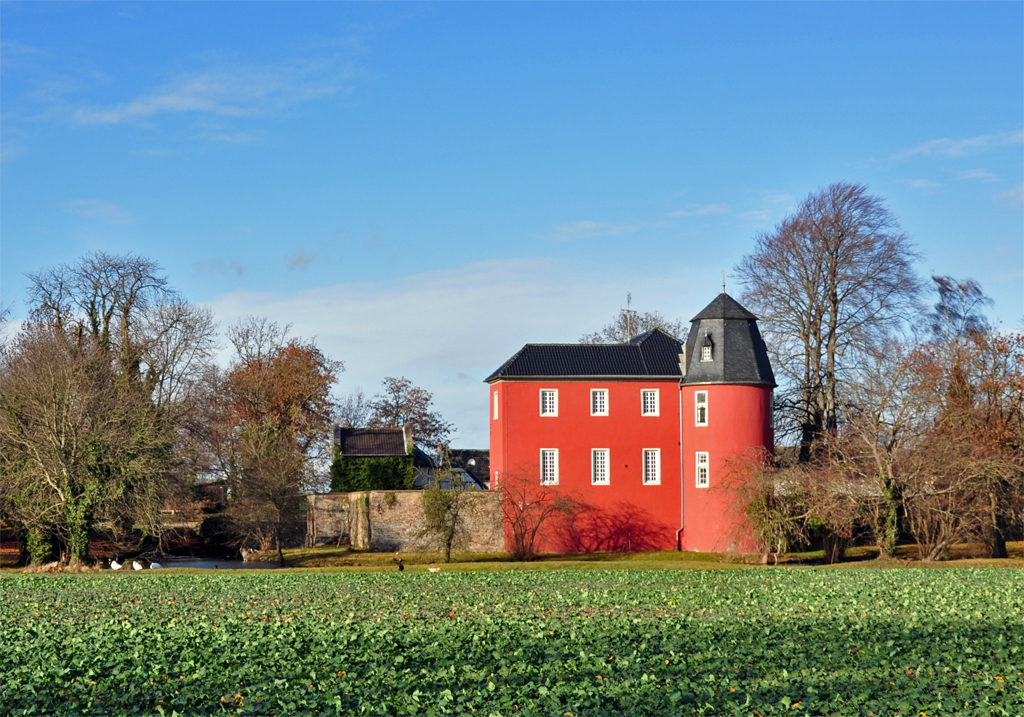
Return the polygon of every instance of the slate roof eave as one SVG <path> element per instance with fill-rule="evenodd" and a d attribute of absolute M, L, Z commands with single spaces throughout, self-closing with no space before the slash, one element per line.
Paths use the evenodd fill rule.
<path fill-rule="evenodd" d="M 605 380 L 615 380 L 626 379 L 636 381 L 678 381 L 683 378 L 680 374 L 670 375 L 646 375 L 628 374 L 622 375 L 596 374 L 594 375 L 573 376 L 555 375 L 520 376 L 506 376 L 488 377 L 484 382 L 491 384 L 503 381 L 582 381 Z"/>
<path fill-rule="evenodd" d="M 695 381 L 691 382 L 687 381 L 683 382 L 685 386 L 716 385 L 740 385 L 763 386 L 769 386 L 774 388 L 779 385 L 775 382 L 756 381 L 746 380 L 731 380 L 727 381 L 717 380 L 712 381 Z"/>

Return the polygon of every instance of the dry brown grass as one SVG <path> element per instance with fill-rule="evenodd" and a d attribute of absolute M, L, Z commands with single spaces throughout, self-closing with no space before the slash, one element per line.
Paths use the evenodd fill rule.
<path fill-rule="evenodd" d="M 399 557 L 406 570 L 417 571 L 437 567 L 445 571 L 481 571 L 579 569 L 727 569 L 760 565 L 760 556 L 717 553 L 686 553 L 675 551 L 631 553 L 545 554 L 531 562 L 515 562 L 505 553 L 453 553 L 452 563 L 445 565 L 440 553 L 372 553 L 344 547 L 320 547 L 285 550 L 285 558 L 289 567 L 319 570 L 369 571 L 396 570 Z M 1008 544 L 1010 559 L 996 560 L 983 557 L 984 546 L 966 545 L 954 546 L 951 560 L 939 562 L 925 562 L 917 559 L 918 551 L 915 545 L 901 546 L 894 560 L 877 560 L 877 548 L 857 546 L 848 550 L 848 561 L 831 566 L 832 569 L 964 567 L 984 567 L 1021 568 L 1024 564 L 1024 542 Z M 790 554 L 781 558 L 778 568 L 820 565 L 823 557 L 822 551 Z"/>

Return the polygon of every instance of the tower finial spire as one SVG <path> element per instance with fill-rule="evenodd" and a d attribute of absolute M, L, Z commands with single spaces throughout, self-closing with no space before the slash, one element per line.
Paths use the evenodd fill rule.
<path fill-rule="evenodd" d="M 724 270 L 720 273 L 722 273 L 722 293 L 725 293 L 726 289 L 726 274 L 729 273 L 725 270 Z"/>

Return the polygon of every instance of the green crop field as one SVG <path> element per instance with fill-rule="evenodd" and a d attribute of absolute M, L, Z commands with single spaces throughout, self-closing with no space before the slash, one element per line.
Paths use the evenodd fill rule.
<path fill-rule="evenodd" d="M 1024 715 L 1024 577 L 1017 570 L 797 570 L 741 569 L 726 571 L 522 571 L 482 573 L 162 573 L 7 577 L 0 580 L 0 714 L 131 715 L 261 714 L 266 715 L 491 714 L 506 715 L 872 714 L 881 715 Z"/>

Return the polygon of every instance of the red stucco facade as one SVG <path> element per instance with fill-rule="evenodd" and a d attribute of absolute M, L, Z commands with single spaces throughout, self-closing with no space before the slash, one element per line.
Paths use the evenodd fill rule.
<path fill-rule="evenodd" d="M 731 385 L 684 385 L 682 389 L 683 483 L 684 499 L 682 549 L 705 552 L 754 552 L 757 548 L 749 531 L 744 527 L 741 513 L 745 498 L 744 480 L 753 461 L 761 460 L 772 453 L 774 439 L 771 424 L 772 388 L 765 386 Z M 707 487 L 697 487 L 697 453 L 708 453 Z M 699 391 L 707 394 L 706 425 L 698 425 L 696 395 Z"/>
<path fill-rule="evenodd" d="M 618 548 L 673 549 L 680 516 L 680 461 L 679 386 L 677 381 L 639 380 L 544 380 L 540 381 L 499 381 L 490 385 L 491 434 L 490 453 L 493 489 L 507 471 L 526 473 L 539 482 L 541 449 L 558 450 L 558 490 L 593 507 L 591 518 L 603 527 L 603 532 L 586 536 L 590 544 L 572 546 L 565 535 L 550 535 L 541 548 L 545 550 Z M 660 482 L 644 484 L 643 450 L 660 449 Z M 608 449 L 607 485 L 592 485 L 592 450 Z M 540 391 L 557 390 L 558 415 L 540 415 Z M 607 415 L 591 415 L 591 389 L 608 390 Z M 658 390 L 658 415 L 642 415 L 641 399 L 642 390 Z M 494 411 L 495 394 L 498 401 L 497 418 Z"/>
<path fill-rule="evenodd" d="M 592 545 L 573 545 L 560 527 L 553 530 L 541 544 L 541 550 L 602 549 L 676 549 L 707 552 L 751 552 L 758 549 L 741 519 L 744 468 L 772 452 L 771 387 L 737 385 L 680 385 L 679 381 L 637 380 L 498 381 L 490 385 L 490 417 L 492 488 L 498 487 L 507 471 L 529 474 L 531 480 L 540 481 L 540 452 L 545 449 L 558 450 L 558 490 L 593 507 L 606 533 L 591 536 Z M 592 450 L 609 449 L 608 485 L 592 485 Z M 660 482 L 644 484 L 643 450 L 660 448 Z M 591 415 L 591 389 L 608 389 L 608 415 Z M 558 415 L 540 415 L 540 391 L 558 390 Z M 642 415 L 641 398 L 642 390 L 658 389 L 658 416 Z M 700 451 L 708 454 L 708 487 L 697 487 L 697 455 Z M 697 425 L 696 393 L 707 393 L 706 424 Z"/>

